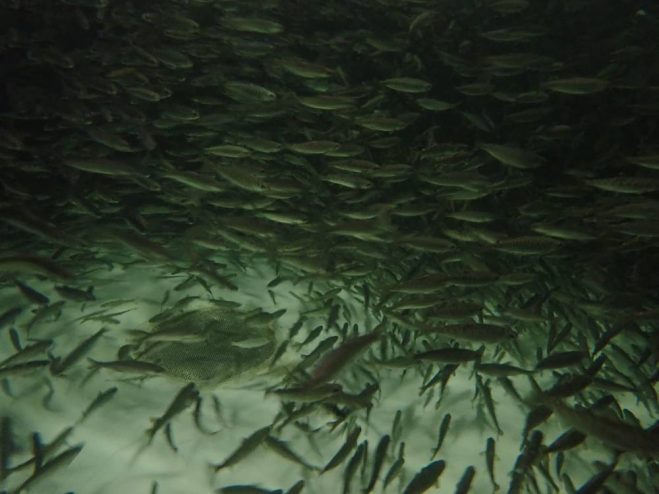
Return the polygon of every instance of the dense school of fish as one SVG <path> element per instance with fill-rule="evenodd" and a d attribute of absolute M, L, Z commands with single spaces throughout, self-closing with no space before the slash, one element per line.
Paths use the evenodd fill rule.
<path fill-rule="evenodd" d="M 241 485 L 215 486 L 222 493 L 313 493 L 314 477 L 341 466 L 344 482 L 335 492 L 372 492 L 376 487 L 409 494 L 433 491 L 452 456 L 446 445 L 453 416 L 440 400 L 457 369 L 468 366 L 481 419 L 492 429 L 483 457 L 466 466 L 454 492 L 468 493 L 474 477 L 489 477 L 493 489 L 509 492 L 646 493 L 659 491 L 659 429 L 618 404 L 622 396 L 634 394 L 641 409 L 656 421 L 659 342 L 659 65 L 653 40 L 659 39 L 659 17 L 651 3 L 631 0 L 351 0 L 327 2 L 296 0 L 5 0 L 0 7 L 0 289 L 21 294 L 23 304 L 0 307 L 0 337 L 5 348 L 0 373 L 3 384 L 0 431 L 0 491 L 29 492 L 86 453 L 84 444 L 66 443 L 78 423 L 114 400 L 118 387 L 103 390 L 72 425 L 47 443 L 36 429 L 30 439 L 17 436 L 9 407 L 12 385 L 24 378 L 84 380 L 89 370 L 143 378 L 164 372 L 142 349 L 167 342 L 203 341 L 195 331 L 112 332 L 119 350 L 115 361 L 93 359 L 93 349 L 125 312 L 125 300 L 97 300 L 94 289 L 112 270 L 148 266 L 164 276 L 182 277 L 172 296 L 200 284 L 209 294 L 236 291 L 243 267 L 264 262 L 278 273 L 263 288 L 277 305 L 278 286 L 287 281 L 304 287 L 298 299 L 309 312 L 279 341 L 270 365 L 291 351 L 298 363 L 265 392 L 282 400 L 279 419 L 247 436 L 237 448 L 209 459 L 217 473 L 265 447 L 309 473 L 287 490 L 261 487 L 251 476 Z M 363 439 L 370 411 L 386 398 L 378 382 L 391 372 L 415 377 L 429 407 L 434 399 L 439 434 L 429 464 L 411 465 L 404 455 L 416 446 L 406 441 L 402 412 L 376 445 Z M 527 415 L 519 455 L 508 478 L 494 475 L 496 436 L 503 433 L 491 390 L 502 388 Z M 320 412 L 333 418 L 320 428 L 346 441 L 323 465 L 313 465 L 279 435 L 288 426 L 316 434 L 305 420 Z M 148 430 L 144 448 L 161 432 L 176 450 L 171 428 L 178 415 L 193 413 L 200 434 L 214 434 L 200 413 L 205 391 L 197 382 L 185 383 Z M 80 320 L 99 325 L 69 347 L 37 334 L 71 305 L 80 307 Z M 595 475 L 575 486 L 563 461 L 584 451 L 586 440 L 610 450 L 610 462 L 594 464 Z M 190 297 L 170 301 L 168 291 L 157 323 L 184 314 Z M 271 326 L 283 312 L 252 311 L 243 318 Z M 564 425 L 560 437 L 545 437 L 541 427 L 550 420 Z M 352 387 L 346 375 L 361 375 L 362 389 Z M 323 325 L 310 325 L 311 314 L 322 314 Z"/>

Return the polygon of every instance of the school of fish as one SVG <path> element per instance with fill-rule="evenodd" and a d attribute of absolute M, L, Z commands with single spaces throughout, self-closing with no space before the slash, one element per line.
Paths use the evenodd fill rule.
<path fill-rule="evenodd" d="M 221 417 L 219 399 L 204 383 L 168 375 L 167 366 L 148 356 L 168 344 L 194 345 L 208 341 L 204 330 L 174 325 L 204 301 L 244 322 L 274 331 L 277 344 L 269 358 L 270 382 L 260 392 L 280 402 L 279 415 L 229 449 L 218 440 L 217 455 L 207 460 L 215 493 L 314 493 L 316 479 L 342 468 L 334 493 L 476 492 L 473 483 L 485 478 L 492 493 L 642 494 L 659 491 L 659 274 L 659 60 L 653 40 L 659 39 L 659 7 L 642 0 L 345 0 L 325 3 L 299 0 L 5 0 L 0 9 L 0 493 L 47 493 L 48 482 L 85 456 L 86 444 L 71 440 L 90 417 L 112 407 L 127 386 L 139 386 L 146 395 L 155 379 L 174 379 L 178 389 L 150 424 L 146 415 L 137 455 L 165 443 L 175 454 L 180 449 L 173 432 L 182 416 L 192 416 L 198 437 L 214 438 L 222 426 L 208 414 L 210 402 Z M 46 440 L 38 424 L 26 423 L 13 404 L 49 389 L 41 404 L 48 409 L 63 379 L 73 390 L 97 381 L 105 376 L 97 395 L 69 426 Z M 419 425 L 401 407 L 387 430 L 372 435 L 370 416 L 387 403 L 391 382 L 413 382 L 435 431 L 418 464 L 409 458 L 419 447 L 407 434 Z M 99 297 L 118 279 L 137 271 L 173 283 L 171 289 L 150 294 L 152 317 L 141 328 L 126 327 L 124 318 L 145 300 Z M 239 484 L 223 484 L 223 475 L 264 449 L 300 470 L 300 480 L 289 486 L 272 485 L 252 472 Z M 459 374 L 469 383 L 459 399 L 473 404 L 473 423 L 487 437 L 470 463 L 454 465 L 452 444 L 465 420 L 453 407 L 452 382 Z M 497 472 L 496 438 L 511 436 L 494 396 L 501 394 L 524 415 L 518 455 L 506 477 Z M 257 265 L 273 274 L 256 281 L 270 308 L 235 303 L 248 272 Z M 301 453 L 291 429 L 312 444 L 330 436 L 342 443 L 338 449 L 319 448 L 323 460 Z M 261 348 L 270 340 L 250 333 L 232 346 L 246 351 Z M 579 460 L 591 474 L 577 483 L 569 467 Z M 456 485 L 439 484 L 446 469 L 463 471 Z M 170 493 L 163 478 L 152 481 L 151 493 Z M 72 313 L 67 332 L 47 329 Z M 116 358 L 96 354 L 99 345 L 112 345 Z M 286 329 L 280 319 L 295 312 L 295 323 Z M 593 447 L 606 459 L 587 460 Z M 283 302 L 293 296 L 298 310 Z"/>

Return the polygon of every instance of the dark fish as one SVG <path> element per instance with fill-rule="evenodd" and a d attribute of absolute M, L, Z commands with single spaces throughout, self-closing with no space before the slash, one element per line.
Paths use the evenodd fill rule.
<path fill-rule="evenodd" d="M 8 366 L 0 367 L 0 377 L 16 375 L 21 375 L 25 373 L 30 373 L 36 370 L 41 369 L 52 363 L 48 360 L 34 360 Z"/>
<path fill-rule="evenodd" d="M 344 471 L 343 478 L 343 486 L 342 490 L 343 494 L 348 494 L 350 491 L 350 486 L 353 478 L 360 464 L 363 460 L 366 454 L 367 442 L 363 441 L 357 448 L 355 452 L 349 461 Z"/>
<path fill-rule="evenodd" d="M 235 465 L 250 454 L 266 440 L 270 434 L 271 426 L 266 426 L 256 431 L 249 436 L 245 438 L 237 448 L 221 463 L 214 465 L 214 471 L 216 472 L 222 469 Z"/>
<path fill-rule="evenodd" d="M 544 453 L 551 453 L 568 450 L 578 446 L 586 440 L 586 435 L 574 429 L 569 429 L 562 434 L 546 447 L 544 449 Z"/>
<path fill-rule="evenodd" d="M 552 415 L 553 411 L 551 408 L 544 405 L 538 405 L 530 410 L 526 417 L 524 427 L 522 434 L 522 443 L 525 443 L 529 432 L 536 427 L 543 423 Z"/>
<path fill-rule="evenodd" d="M 496 413 L 494 402 L 491 394 L 491 390 L 489 385 L 489 381 L 483 382 L 480 376 L 476 375 L 477 388 L 479 392 L 484 399 L 486 408 L 499 435 L 504 434 L 500 427 Z"/>
<path fill-rule="evenodd" d="M 463 324 L 456 324 L 440 326 L 428 326 L 424 327 L 424 331 L 433 333 L 437 333 L 447 335 L 459 340 L 476 342 L 481 343 L 497 343 L 505 341 L 512 337 L 512 333 L 509 328 L 492 324 L 474 323 L 465 323 Z"/>
<path fill-rule="evenodd" d="M 307 385 L 310 386 L 315 386 L 332 378 L 356 356 L 360 352 L 368 346 L 378 340 L 382 333 L 382 324 L 379 327 L 367 334 L 350 339 L 345 342 L 335 349 L 330 351 L 323 357 L 312 372 L 311 377 Z"/>
<path fill-rule="evenodd" d="M 356 427 L 350 431 L 344 443 L 329 461 L 322 470 L 321 473 L 324 473 L 334 468 L 343 462 L 354 448 L 361 432 L 361 427 Z"/>
<path fill-rule="evenodd" d="M 399 451 L 397 459 L 393 463 L 389 469 L 385 477 L 383 484 L 383 488 L 386 489 L 389 484 L 397 477 L 402 473 L 403 467 L 405 463 L 404 453 L 405 447 L 405 442 L 401 442 L 399 447 Z"/>
<path fill-rule="evenodd" d="M 403 494 L 421 494 L 434 486 L 444 470 L 446 465 L 442 459 L 431 463 L 422 468 L 412 479 L 405 488 Z"/>
<path fill-rule="evenodd" d="M 576 490 L 576 494 L 596 494 L 600 492 L 605 483 L 615 470 L 619 456 L 617 456 L 612 464 L 606 466 L 583 484 Z"/>
<path fill-rule="evenodd" d="M 161 373 L 165 371 L 164 368 L 156 364 L 150 362 L 134 360 L 130 359 L 113 361 L 99 361 L 89 358 L 87 359 L 96 367 L 108 369 L 120 372 L 144 374 L 155 373 Z"/>
<path fill-rule="evenodd" d="M 532 373 L 534 371 L 527 370 L 513 365 L 500 363 L 479 363 L 476 368 L 477 372 L 491 376 L 498 377 L 505 376 L 509 376 Z"/>
<path fill-rule="evenodd" d="M 474 466 L 468 466 L 465 470 L 456 487 L 455 494 L 467 494 L 471 487 L 472 482 L 476 472 Z"/>
<path fill-rule="evenodd" d="M 431 461 L 433 460 L 441 448 L 445 439 L 447 433 L 451 422 L 452 417 L 450 413 L 446 413 L 440 424 L 438 435 L 438 439 L 435 447 L 432 453 L 431 457 Z"/>
<path fill-rule="evenodd" d="M 9 325 L 20 315 L 22 311 L 22 307 L 16 306 L 18 307 L 13 307 L 3 312 L 0 316 L 0 329 L 4 328 L 4 327 Z"/>
<path fill-rule="evenodd" d="M 291 450 L 287 443 L 273 436 L 268 435 L 265 440 L 265 445 L 267 446 L 283 458 L 298 464 L 307 469 L 313 470 L 317 470 L 317 467 L 311 465 L 296 453 Z"/>
<path fill-rule="evenodd" d="M 39 341 L 20 349 L 11 356 L 0 362 L 0 368 L 8 366 L 10 364 L 26 360 L 47 351 L 53 344 L 53 340 L 48 339 Z"/>
<path fill-rule="evenodd" d="M 535 369 L 540 370 L 557 369 L 576 365 L 582 361 L 587 356 L 585 352 L 577 351 L 568 351 L 564 352 L 559 352 L 549 355 L 537 363 Z"/>
<path fill-rule="evenodd" d="M 82 413 L 78 423 L 81 423 L 85 420 L 95 411 L 112 400 L 118 391 L 118 387 L 113 387 L 99 393 L 96 398 L 92 401 Z"/>
<path fill-rule="evenodd" d="M 374 488 L 384 462 L 388 447 L 391 441 L 391 437 L 388 435 L 383 435 L 377 445 L 373 462 L 373 468 L 369 482 L 364 490 L 364 493 L 370 493 Z"/>
<path fill-rule="evenodd" d="M 166 425 L 177 415 L 190 406 L 199 396 L 199 392 L 194 383 L 190 383 L 181 388 L 161 417 L 152 419 L 153 426 L 146 432 L 149 445 L 157 432 Z"/>
<path fill-rule="evenodd" d="M 49 259 L 41 257 L 29 255 L 24 255 L 20 256 L 13 256 L 0 258 L 0 272 L 23 272 L 41 275 L 56 280 L 68 280 L 73 278 L 73 273 L 63 268 Z"/>
<path fill-rule="evenodd" d="M 96 299 L 93 293 L 93 287 L 90 286 L 87 290 L 81 290 L 74 287 L 67 286 L 63 285 L 58 285 L 60 286 L 55 286 L 55 289 L 59 295 L 68 300 L 79 302 L 95 301 Z"/>
<path fill-rule="evenodd" d="M 99 339 L 107 330 L 104 327 L 94 334 L 81 342 L 68 354 L 62 359 L 57 359 L 52 362 L 51 367 L 51 373 L 54 375 L 60 375 L 76 363 L 89 352 Z"/>
<path fill-rule="evenodd" d="M 50 301 L 49 298 L 27 285 L 23 283 L 18 280 L 14 280 L 15 284 L 23 295 L 31 302 L 35 304 L 42 305 L 48 305 Z"/>
<path fill-rule="evenodd" d="M 301 480 L 297 482 L 286 491 L 285 494 L 301 494 L 303 491 L 306 484 L 305 480 Z"/>
<path fill-rule="evenodd" d="M 21 484 L 15 491 L 16 493 L 20 493 L 32 488 L 40 482 L 69 465 L 83 449 L 82 445 L 71 448 L 61 453 L 45 463 Z"/>
<path fill-rule="evenodd" d="M 494 491 L 499 491 L 499 486 L 495 480 L 495 470 L 494 465 L 496 457 L 496 450 L 495 452 L 496 444 L 494 438 L 488 437 L 486 444 L 486 463 L 490 480 L 492 484 Z"/>
<path fill-rule="evenodd" d="M 12 421 L 10 417 L 6 416 L 2 416 L 0 420 L 0 481 L 3 481 L 9 475 L 10 457 L 15 452 L 16 446 L 12 429 Z"/>
<path fill-rule="evenodd" d="M 282 489 L 272 490 L 266 488 L 262 488 L 252 484 L 237 484 L 225 486 L 220 488 L 215 491 L 219 494 L 283 494 Z"/>
<path fill-rule="evenodd" d="M 456 364 L 477 360 L 481 357 L 483 351 L 476 351 L 457 347 L 455 348 L 442 348 L 414 354 L 414 358 L 420 360 L 426 360 L 443 363 L 458 363 Z"/>

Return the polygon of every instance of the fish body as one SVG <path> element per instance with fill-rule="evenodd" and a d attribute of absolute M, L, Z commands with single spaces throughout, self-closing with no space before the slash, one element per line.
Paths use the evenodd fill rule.
<path fill-rule="evenodd" d="M 431 461 L 433 460 L 441 448 L 446 437 L 448 430 L 450 426 L 451 420 L 452 417 L 450 413 L 446 413 L 440 424 L 437 443 L 432 453 L 431 457 Z"/>
<path fill-rule="evenodd" d="M 450 347 L 448 348 L 443 348 L 416 353 L 413 357 L 418 360 L 428 360 L 433 362 L 448 363 L 463 363 L 476 360 L 480 358 L 483 352 L 460 348 L 456 348 Z"/>
<path fill-rule="evenodd" d="M 343 488 L 342 490 L 343 494 L 349 494 L 350 490 L 350 486 L 353 478 L 360 464 L 363 460 L 366 454 L 367 445 L 367 441 L 364 441 L 358 446 L 356 451 L 350 459 L 345 469 L 343 476 Z"/>
<path fill-rule="evenodd" d="M 454 324 L 439 326 L 428 326 L 424 327 L 424 331 L 448 335 L 458 340 L 486 343 L 497 343 L 508 340 L 512 337 L 512 332 L 506 327 L 492 324 L 478 323 L 466 323 L 462 324 Z"/>
<path fill-rule="evenodd" d="M 328 380 L 331 379 L 359 353 L 380 338 L 383 329 L 380 327 L 367 334 L 350 339 L 345 342 L 337 348 L 327 353 L 320 361 L 316 367 L 312 372 L 311 377 L 307 385 L 310 386 L 315 386 Z"/>
<path fill-rule="evenodd" d="M 51 365 L 51 373 L 54 375 L 60 375 L 80 360 L 85 355 L 90 351 L 100 338 L 104 335 L 107 330 L 106 328 L 102 328 L 94 334 L 81 342 L 68 354 L 64 358 L 53 361 Z"/>
<path fill-rule="evenodd" d="M 221 469 L 235 465 L 254 451 L 259 446 L 267 440 L 271 430 L 271 426 L 267 426 L 259 429 L 244 439 L 241 443 L 223 462 L 214 466 L 215 473 Z"/>
<path fill-rule="evenodd" d="M 96 299 L 93 293 L 93 287 L 90 287 L 86 290 L 81 290 L 77 288 L 63 285 L 59 285 L 54 288 L 60 296 L 69 300 L 78 302 L 82 302 L 95 301 Z"/>
<path fill-rule="evenodd" d="M 48 305 L 50 302 L 49 298 L 39 292 L 31 287 L 23 283 L 18 280 L 15 280 L 15 284 L 23 295 L 31 302 L 35 304 L 44 305 Z"/>
<path fill-rule="evenodd" d="M 47 339 L 49 340 L 42 340 L 21 349 L 14 354 L 2 361 L 0 361 L 0 368 L 8 366 L 13 363 L 21 362 L 47 351 L 53 344 L 53 340 Z"/>
<path fill-rule="evenodd" d="M 381 438 L 377 445 L 373 462 L 373 467 L 370 480 L 363 492 L 366 494 L 371 492 L 375 486 L 386 456 L 387 450 L 391 441 L 391 437 L 387 434 Z"/>
<path fill-rule="evenodd" d="M 639 455 L 654 458 L 659 458 L 659 444 L 650 432 L 627 423 L 595 414 L 589 411 L 571 407 L 556 400 L 546 400 L 548 406 L 552 408 L 556 414 L 578 431 L 589 436 L 595 437 L 604 443 L 620 451 L 629 451 Z"/>
<path fill-rule="evenodd" d="M 354 448 L 361 432 L 361 427 L 356 427 L 350 431 L 344 443 L 335 454 L 328 462 L 320 473 L 324 473 L 338 466 L 348 455 Z"/>
<path fill-rule="evenodd" d="M 545 370 L 562 368 L 575 365 L 582 361 L 586 356 L 585 352 L 577 351 L 566 351 L 564 352 L 559 352 L 549 355 L 537 363 L 535 369 L 538 370 Z"/>
<path fill-rule="evenodd" d="M 23 308 L 19 306 L 15 306 L 17 307 L 12 307 L 4 311 L 0 316 L 0 329 L 4 328 L 4 327 L 9 325 L 23 312 Z"/>
<path fill-rule="evenodd" d="M 455 494 L 467 494 L 471 487 L 472 482 L 476 472 L 474 466 L 468 466 L 465 470 L 456 487 Z"/>
<path fill-rule="evenodd" d="M 166 370 L 159 365 L 148 362 L 129 359 L 112 361 L 99 361 L 89 358 L 88 360 L 96 367 L 104 368 L 120 372 L 143 374 L 156 373 L 161 373 Z"/>
<path fill-rule="evenodd" d="M 316 467 L 309 464 L 301 457 L 298 454 L 291 450 L 287 443 L 271 435 L 268 435 L 265 440 L 264 444 L 276 453 L 283 458 L 293 462 L 309 470 L 317 470 Z"/>
<path fill-rule="evenodd" d="M 179 414 L 195 402 L 199 395 L 199 392 L 194 383 L 187 383 L 177 394 L 164 413 L 164 414 L 159 417 L 151 420 L 153 423 L 151 428 L 147 432 L 148 443 L 151 443 L 156 433 L 170 422 L 175 416 Z"/>
<path fill-rule="evenodd" d="M 12 494 L 19 494 L 27 491 L 31 489 L 40 482 L 56 473 L 56 472 L 69 465 L 78 455 L 82 450 L 84 446 L 80 445 L 66 450 L 45 463 L 21 484 Z"/>
<path fill-rule="evenodd" d="M 495 480 L 495 470 L 494 463 L 495 465 L 496 454 L 495 450 L 496 446 L 495 440 L 491 437 L 489 437 L 486 442 L 486 463 L 491 483 L 494 491 L 499 490 L 499 486 Z"/>
<path fill-rule="evenodd" d="M 430 463 L 424 467 L 413 477 L 404 490 L 403 494 L 421 494 L 434 486 L 444 470 L 446 465 L 443 460 L 439 460 Z"/>
<path fill-rule="evenodd" d="M 106 404 L 113 399 L 119 389 L 116 387 L 112 387 L 99 393 L 96 398 L 92 401 L 82 413 L 78 423 L 80 423 L 87 419 L 94 411 Z"/>

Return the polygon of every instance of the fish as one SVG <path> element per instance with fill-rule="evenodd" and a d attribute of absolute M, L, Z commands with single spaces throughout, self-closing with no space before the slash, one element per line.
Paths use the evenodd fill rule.
<path fill-rule="evenodd" d="M 218 346 L 211 360 L 241 367 L 230 379 L 257 374 L 269 405 L 281 408 L 268 435 L 272 449 L 293 450 L 304 440 L 326 460 L 325 441 L 344 442 L 357 426 L 363 429 L 340 463 L 345 467 L 361 440 L 364 446 L 348 484 L 353 490 L 377 487 L 375 443 L 389 433 L 389 445 L 411 440 L 412 428 L 428 431 L 428 415 L 413 415 L 415 405 L 436 407 L 438 422 L 451 414 L 457 430 L 456 400 L 476 386 L 476 423 L 524 440 L 509 480 L 509 491 L 653 491 L 640 458 L 655 455 L 646 437 L 656 438 L 642 417 L 656 416 L 659 344 L 655 329 L 659 316 L 656 245 L 659 238 L 659 151 L 653 137 L 659 108 L 650 37 L 659 19 L 653 2 L 486 0 L 481 2 L 375 1 L 313 3 L 296 0 L 251 2 L 63 0 L 70 9 L 61 13 L 43 0 L 12 1 L 0 9 L 10 28 L 0 37 L 3 83 L 0 93 L 0 246 L 0 330 L 7 328 L 8 344 L 0 350 L 0 391 L 10 399 L 17 432 L 10 459 L 24 461 L 4 468 L 11 491 L 66 447 L 46 452 L 48 430 L 22 413 L 31 392 L 48 409 L 61 384 L 73 393 L 64 413 L 75 421 L 94 398 L 83 392 L 92 375 L 140 384 L 144 396 L 175 375 L 174 366 L 148 356 L 167 349 L 203 370 L 212 363 L 193 354 Z M 180 323 L 207 310 L 222 313 L 246 331 L 222 346 L 210 326 Z M 384 450 L 387 488 L 400 493 L 422 466 Z M 590 462 L 598 450 L 579 446 L 586 435 L 592 445 L 625 450 L 625 464 Z M 384 429 L 391 391 L 415 388 L 419 390 Z M 273 491 L 262 478 L 241 479 L 237 462 L 235 484 L 214 489 Z M 123 289 L 153 292 L 128 304 L 110 298 Z M 548 432 L 559 425 L 570 432 L 546 446 L 538 429 Z M 455 490 L 468 490 L 469 466 L 444 458 L 466 481 Z M 500 422 L 504 408 L 519 408 L 526 420 Z M 515 379 L 525 375 L 543 384 L 528 394 Z M 305 469 L 306 490 L 323 489 L 312 470 Z M 198 432 L 202 395 L 190 391 Z M 549 477 L 548 452 L 554 453 L 560 484 Z M 122 326 L 148 308 L 147 325 Z M 251 311 L 219 298 L 231 290 Z M 173 418 L 160 427 L 173 449 Z M 64 490 L 68 471 L 58 471 L 51 482 Z M 125 406 L 123 389 L 104 410 Z M 578 462 L 591 467 L 592 485 L 577 470 Z M 122 329 L 90 340 L 100 326 Z M 371 326 L 387 321 L 379 336 L 368 336 Z M 240 363 L 225 360 L 224 354 L 241 355 Z M 251 334 L 254 325 L 273 338 Z M 87 444 L 90 466 L 98 458 Z M 493 402 L 503 389 L 507 403 Z M 265 365 L 247 368 L 252 357 Z M 455 448 L 465 439 L 455 431 Z M 25 490 L 49 489 L 47 482 Z"/>
<path fill-rule="evenodd" d="M 79 455 L 83 448 L 83 445 L 78 445 L 70 448 L 52 458 L 52 459 L 45 463 L 13 491 L 14 493 L 18 494 L 36 486 L 45 479 L 54 474 L 58 471 L 67 466 Z"/>
<path fill-rule="evenodd" d="M 603 91 L 609 87 L 609 81 L 591 77 L 570 77 L 572 78 L 556 79 L 546 81 L 541 84 L 543 88 L 554 92 L 572 95 L 577 95 L 592 94 Z"/>
<path fill-rule="evenodd" d="M 615 177 L 611 177 L 586 180 L 586 184 L 601 190 L 609 192 L 638 195 L 653 192 L 659 190 L 659 180 L 649 177 L 630 177 L 619 176 Z"/>
<path fill-rule="evenodd" d="M 543 370 L 563 368 L 575 365 L 582 361 L 587 355 L 581 351 L 566 351 L 564 352 L 558 352 L 547 356 L 536 364 L 535 370 Z"/>
<path fill-rule="evenodd" d="M 74 276 L 72 272 L 66 269 L 49 259 L 37 256 L 29 255 L 21 255 L 19 256 L 10 256 L 0 257 L 0 273 L 27 273 L 40 275 L 58 281 L 66 281 L 72 279 Z"/>
<path fill-rule="evenodd" d="M 433 362 L 448 363 L 463 363 L 480 359 L 482 352 L 463 348 L 452 347 L 431 350 L 414 354 L 414 358 L 418 360 L 428 360 Z"/>
<path fill-rule="evenodd" d="M 93 287 L 90 286 L 87 290 L 81 290 L 74 287 L 67 286 L 63 285 L 58 285 L 54 288 L 60 296 L 69 300 L 79 302 L 86 302 L 95 301 L 96 299 L 93 293 Z"/>
<path fill-rule="evenodd" d="M 265 440 L 264 444 L 281 457 L 298 464 L 306 469 L 313 470 L 317 470 L 318 468 L 308 463 L 301 457 L 290 449 L 287 443 L 271 435 L 268 435 Z"/>
<path fill-rule="evenodd" d="M 38 370 L 50 365 L 51 365 L 51 360 L 32 360 L 12 365 L 0 367 L 0 377 L 17 375 L 21 375 L 25 373 L 29 374 L 36 370 Z"/>
<path fill-rule="evenodd" d="M 382 84 L 389 89 L 399 92 L 406 93 L 414 93 L 412 94 L 427 92 L 432 88 L 432 84 L 427 81 L 419 79 L 407 77 L 399 77 L 397 78 L 392 78 L 382 81 Z"/>
<path fill-rule="evenodd" d="M 18 280 L 14 280 L 14 282 L 19 289 L 22 294 L 31 302 L 35 304 L 43 305 L 47 305 L 50 303 L 50 299 L 44 295 L 27 285 L 23 283 Z"/>
<path fill-rule="evenodd" d="M 85 172 L 109 176 L 122 177 L 130 177 L 140 175 L 140 169 L 122 163 L 121 161 L 103 158 L 96 158 L 90 157 L 88 158 L 66 159 L 62 161 L 63 165 Z M 125 148 L 131 150 L 130 146 L 123 140 Z M 156 93 L 154 95 L 160 99 L 160 95 Z"/>
<path fill-rule="evenodd" d="M 349 432 L 344 443 L 335 454 L 321 470 L 321 474 L 331 470 L 343 462 L 355 447 L 362 430 L 358 425 Z"/>
<path fill-rule="evenodd" d="M 476 371 L 489 376 L 498 377 L 502 377 L 531 374 L 533 370 L 524 369 L 507 363 L 485 363 L 479 362 L 476 367 Z"/>
<path fill-rule="evenodd" d="M 452 417 L 450 413 L 446 413 L 444 416 L 440 424 L 437 441 L 435 447 L 432 452 L 430 460 L 434 460 L 434 459 L 441 448 L 446 437 L 451 421 Z"/>
<path fill-rule="evenodd" d="M 244 438 L 240 445 L 221 463 L 212 465 L 214 470 L 216 472 L 222 469 L 227 468 L 236 464 L 256 450 L 260 445 L 264 443 L 269 436 L 272 426 L 265 426 L 265 427 L 258 429 L 246 438 Z"/>
<path fill-rule="evenodd" d="M 544 401 L 546 405 L 553 409 L 556 414 L 577 431 L 594 437 L 606 444 L 620 451 L 628 451 L 643 456 L 654 458 L 659 457 L 659 447 L 650 434 L 636 426 L 595 414 L 590 411 L 571 407 L 558 400 L 541 397 L 539 398 Z"/>
<path fill-rule="evenodd" d="M 8 309 L 3 312 L 0 316 L 0 330 L 6 326 L 11 325 L 14 321 L 22 312 L 23 308 L 19 306 L 15 306 Z"/>
<path fill-rule="evenodd" d="M 117 372 L 134 373 L 140 374 L 161 373 L 165 371 L 164 368 L 156 364 L 149 362 L 129 359 L 112 361 L 100 361 L 89 358 L 87 359 L 97 368 L 103 368 L 112 370 Z"/>
<path fill-rule="evenodd" d="M 411 480 L 404 489 L 403 494 L 419 494 L 425 492 L 436 484 L 440 476 L 444 471 L 446 464 L 444 460 L 438 460 L 433 462 L 432 462 L 422 468 Z"/>
<path fill-rule="evenodd" d="M 391 436 L 385 434 L 380 440 L 377 445 L 373 462 L 373 467 L 370 479 L 364 491 L 366 493 L 370 493 L 374 488 L 381 470 L 384 463 L 388 448 L 391 441 Z"/>
<path fill-rule="evenodd" d="M 148 444 L 152 442 L 156 433 L 170 422 L 174 417 L 182 412 L 196 401 L 199 395 L 199 392 L 194 383 L 188 383 L 182 388 L 178 392 L 163 414 L 159 417 L 151 419 L 152 425 L 146 432 Z"/>
<path fill-rule="evenodd" d="M 364 442 L 360 443 L 355 452 L 348 462 L 343 475 L 343 486 L 342 490 L 343 494 L 348 494 L 350 491 L 350 486 L 353 478 L 360 464 L 363 460 L 366 454 L 367 441 L 362 441 Z"/>
<path fill-rule="evenodd" d="M 589 479 L 576 490 L 576 494 L 593 494 L 600 492 L 606 481 L 611 476 L 617 465 L 618 459 L 618 455 L 611 464 L 606 466 Z"/>
<path fill-rule="evenodd" d="M 572 428 L 570 428 L 562 434 L 542 450 L 546 454 L 569 450 L 578 446 L 586 440 L 586 435 Z"/>
<path fill-rule="evenodd" d="M 306 482 L 303 480 L 301 480 L 297 482 L 286 491 L 285 494 L 300 494 L 303 492 L 305 485 L 306 487 Z"/>
<path fill-rule="evenodd" d="M 50 366 L 50 370 L 53 375 L 57 376 L 62 374 L 72 366 L 82 359 L 86 354 L 90 352 L 93 347 L 107 331 L 106 327 L 101 329 L 81 342 L 70 352 L 64 357 L 53 360 Z"/>
<path fill-rule="evenodd" d="M 242 17 L 232 15 L 223 17 L 221 22 L 223 26 L 229 29 L 244 32 L 267 34 L 277 34 L 283 31 L 283 26 L 279 23 L 270 19 L 253 17 Z"/>
<path fill-rule="evenodd" d="M 0 362 L 0 368 L 5 367 L 18 362 L 24 361 L 47 351 L 53 345 L 54 341 L 51 339 L 44 339 L 46 340 L 41 340 L 20 349 L 15 353 Z"/>
<path fill-rule="evenodd" d="M 386 474 L 383 484 L 383 488 L 386 489 L 389 484 L 397 477 L 401 474 L 405 463 L 404 453 L 405 447 L 405 442 L 401 442 L 399 446 L 398 458 L 394 461 Z"/>
<path fill-rule="evenodd" d="M 336 395 L 342 391 L 342 386 L 334 383 L 326 383 L 315 386 L 309 386 L 307 385 L 299 387 L 274 389 L 265 393 L 267 394 L 274 394 L 283 400 L 288 400 L 303 403 L 312 403 L 325 400 Z"/>
<path fill-rule="evenodd" d="M 332 350 L 322 357 L 317 365 L 312 371 L 310 378 L 306 385 L 312 387 L 316 386 L 332 378 L 346 366 L 360 352 L 380 338 L 383 331 L 382 324 L 369 333 L 347 340 L 334 350 Z"/>
<path fill-rule="evenodd" d="M 253 484 L 235 484 L 222 487 L 215 491 L 220 494 L 283 494 L 283 490 L 279 489 L 274 490 L 263 488 Z"/>
<path fill-rule="evenodd" d="M 510 339 L 514 336 L 510 329 L 503 326 L 483 323 L 465 323 L 463 324 L 454 324 L 439 326 L 426 326 L 422 328 L 426 332 L 437 333 L 450 336 L 458 340 L 469 341 L 483 343 L 499 343 Z"/>
<path fill-rule="evenodd" d="M 551 408 L 544 405 L 537 405 L 529 411 L 526 417 L 524 427 L 522 434 L 522 442 L 525 443 L 529 432 L 546 421 L 552 415 L 553 411 Z"/>
<path fill-rule="evenodd" d="M 85 421 L 92 413 L 112 400 L 116 394 L 119 389 L 115 386 L 99 393 L 94 399 L 85 409 L 82 413 L 78 421 L 78 425 L 79 424 Z"/>
<path fill-rule="evenodd" d="M 16 446 L 14 437 L 13 436 L 12 418 L 3 415 L 0 421 L 0 481 L 3 481 L 9 475 L 10 457 L 15 451 Z"/>
<path fill-rule="evenodd" d="M 496 443 L 492 437 L 488 437 L 486 444 L 486 463 L 490 480 L 494 491 L 498 491 L 500 487 L 495 480 L 495 467 L 496 451 L 495 453 Z"/>
<path fill-rule="evenodd" d="M 475 466 L 468 466 L 465 470 L 456 487 L 455 494 L 464 494 L 468 493 L 471 487 L 471 484 L 476 473 Z"/>

